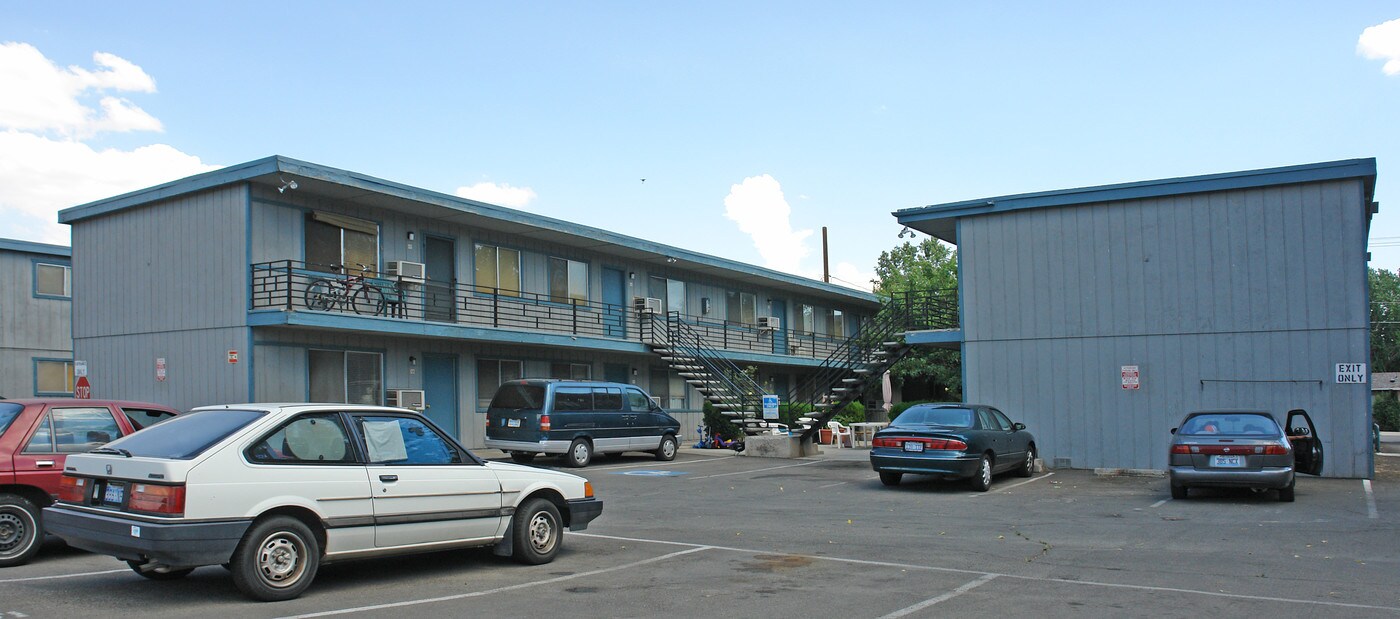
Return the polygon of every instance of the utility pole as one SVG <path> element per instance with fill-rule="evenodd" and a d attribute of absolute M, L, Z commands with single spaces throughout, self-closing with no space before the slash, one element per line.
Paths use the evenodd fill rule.
<path fill-rule="evenodd" d="M 823 273 L 823 281 L 826 283 L 830 283 L 829 261 L 827 226 L 822 226 L 822 251 Z"/>

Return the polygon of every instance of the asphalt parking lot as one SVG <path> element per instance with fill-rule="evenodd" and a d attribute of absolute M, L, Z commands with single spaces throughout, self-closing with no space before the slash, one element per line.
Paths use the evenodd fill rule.
<path fill-rule="evenodd" d="M 1373 481 L 1300 478 L 1296 504 L 1279 503 L 1273 493 L 1203 492 L 1186 501 L 1170 500 L 1165 478 L 1099 477 L 1088 471 L 1053 471 L 1030 478 L 998 477 L 989 493 L 972 493 L 965 485 L 908 478 L 899 488 L 884 488 L 857 453 L 796 461 L 684 452 L 668 464 L 639 455 L 601 461 L 583 471 L 606 502 L 605 513 L 585 532 L 568 534 L 557 561 L 539 567 L 520 566 L 480 550 L 325 565 L 310 589 L 298 600 L 265 605 L 244 600 L 221 567 L 201 568 L 180 582 L 148 582 L 112 558 L 90 555 L 50 542 L 36 562 L 0 571 L 0 617 L 66 617 L 97 613 L 105 616 L 186 617 L 197 614 L 246 617 L 389 616 L 544 616 L 637 617 L 762 616 L 925 617 L 955 614 L 1069 616 L 1400 616 L 1400 473 L 1382 473 Z"/>

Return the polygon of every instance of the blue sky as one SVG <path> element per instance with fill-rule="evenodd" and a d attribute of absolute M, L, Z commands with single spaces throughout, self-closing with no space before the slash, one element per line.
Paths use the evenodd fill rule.
<path fill-rule="evenodd" d="M 278 154 L 477 199 L 804 275 L 820 276 L 820 227 L 830 227 L 832 272 L 843 281 L 866 285 L 878 254 L 899 242 L 891 210 L 988 196 L 1376 156 L 1381 212 L 1373 222 L 1373 267 L 1400 268 L 1400 147 L 1400 6 L 1394 2 L 954 3 L 667 3 L 55 2 L 0 4 L 0 237 L 66 243 L 67 229 L 53 222 L 58 209 L 218 167 Z"/>

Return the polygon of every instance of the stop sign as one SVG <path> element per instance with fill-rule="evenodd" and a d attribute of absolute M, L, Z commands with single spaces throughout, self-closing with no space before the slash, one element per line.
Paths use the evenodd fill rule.
<path fill-rule="evenodd" d="M 77 378 L 74 390 L 74 397 L 77 399 L 91 399 L 91 389 L 90 384 L 86 376 L 82 376 Z"/>

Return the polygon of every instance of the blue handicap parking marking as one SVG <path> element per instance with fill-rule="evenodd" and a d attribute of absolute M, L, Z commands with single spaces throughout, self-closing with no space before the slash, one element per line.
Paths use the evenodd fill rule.
<path fill-rule="evenodd" d="M 635 471 L 630 471 L 614 472 L 613 474 L 636 476 L 665 477 L 683 475 L 687 472 L 679 471 L 655 470 L 639 470 Z"/>

